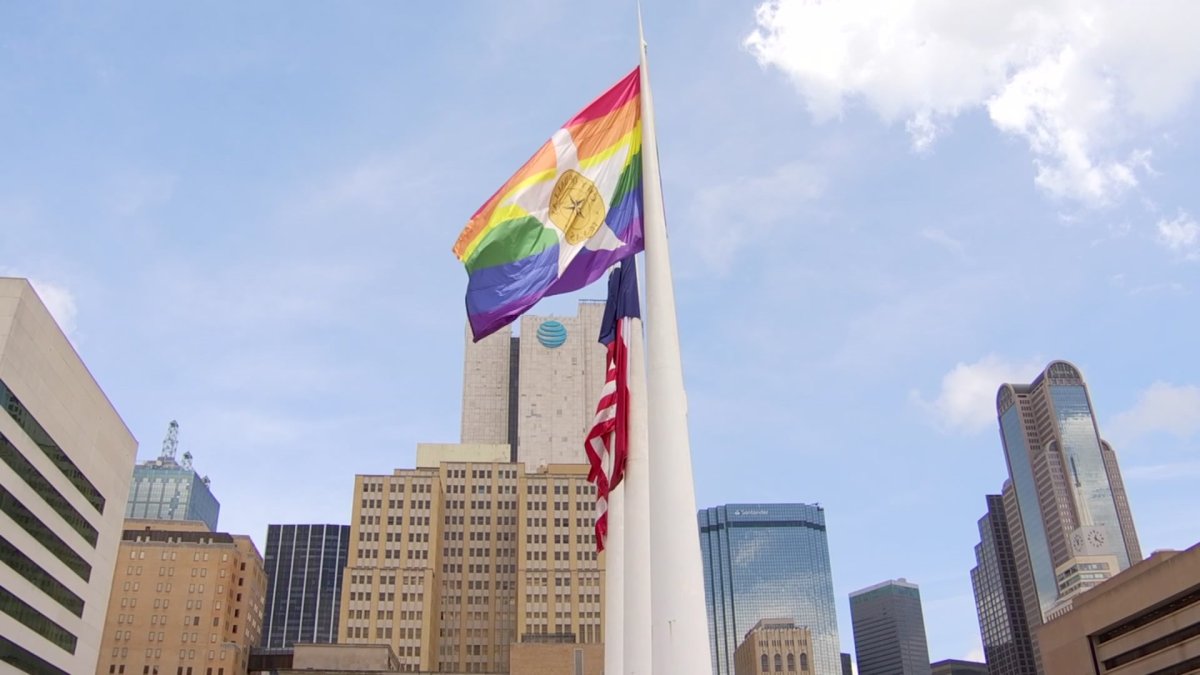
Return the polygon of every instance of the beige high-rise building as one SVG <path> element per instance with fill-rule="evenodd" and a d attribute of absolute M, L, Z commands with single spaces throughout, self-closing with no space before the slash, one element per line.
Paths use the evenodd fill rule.
<path fill-rule="evenodd" d="M 465 335 L 463 393 L 461 440 L 463 444 L 515 444 L 516 438 L 509 433 L 510 425 L 510 401 L 515 395 L 510 386 L 516 384 L 517 375 L 515 369 L 518 359 L 517 346 L 520 340 L 513 337 L 511 325 L 506 326 L 478 342 L 473 342 L 469 323 Z"/>
<path fill-rule="evenodd" d="M 0 278 L 0 461 L 0 564 L 0 663 L 19 672 L 62 674 L 94 672 L 101 647 L 101 636 L 137 443 L 29 282 L 23 279 Z"/>
<path fill-rule="evenodd" d="M 586 482 L 586 467 L 549 465 L 541 474 L 527 474 L 523 465 L 504 461 L 477 462 L 440 461 L 427 449 L 417 469 L 396 469 L 392 475 L 356 475 L 350 550 L 342 591 L 339 643 L 355 644 L 388 643 L 405 671 L 509 673 L 512 644 L 547 637 L 588 644 L 602 642 L 603 561 L 595 552 L 591 528 L 595 488 Z"/>
<path fill-rule="evenodd" d="M 530 471 L 552 464 L 585 463 L 583 440 L 593 420 L 596 404 L 605 378 L 605 348 L 597 342 L 605 304 L 600 301 L 580 301 L 576 316 L 523 316 L 520 320 L 520 337 L 513 337 L 509 326 L 479 342 L 472 342 L 469 327 L 466 334 L 462 426 L 462 443 L 507 443 L 514 448 L 513 460 L 523 462 Z"/>
<path fill-rule="evenodd" d="M 811 633 L 806 627 L 798 627 L 791 619 L 763 619 L 756 623 L 735 651 L 735 675 L 765 675 L 769 673 L 793 673 L 800 675 L 813 672 L 811 664 Z"/>
<path fill-rule="evenodd" d="M 210 531 L 202 521 L 131 520 L 126 521 L 112 584 L 97 675 L 234 675 L 246 672 L 250 648 L 257 645 L 261 634 L 266 580 L 261 556 L 249 536 Z"/>

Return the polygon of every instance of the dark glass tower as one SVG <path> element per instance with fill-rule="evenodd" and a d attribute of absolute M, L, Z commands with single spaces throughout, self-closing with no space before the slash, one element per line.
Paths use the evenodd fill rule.
<path fill-rule="evenodd" d="M 881 583 L 850 594 L 850 607 L 859 675 L 930 675 L 931 671 L 919 591 L 916 585 L 902 579 Z"/>
<path fill-rule="evenodd" d="M 802 504 L 733 504 L 701 510 L 698 514 L 714 675 L 733 675 L 735 649 L 760 619 L 790 619 L 811 633 L 814 675 L 837 675 L 841 673 L 839 641 L 824 514 L 821 506 Z"/>
<path fill-rule="evenodd" d="M 269 525 L 264 562 L 267 579 L 266 599 L 261 644 L 268 648 L 285 648 L 297 643 L 335 643 L 337 639 L 342 577 L 346 564 L 351 530 L 350 525 Z"/>
<path fill-rule="evenodd" d="M 988 512 L 979 521 L 980 543 L 975 546 L 977 565 L 971 571 L 971 578 L 986 661 L 991 675 L 1037 675 L 1034 648 L 1022 599 L 1014 552 L 1003 497 L 999 495 L 987 495 Z"/>

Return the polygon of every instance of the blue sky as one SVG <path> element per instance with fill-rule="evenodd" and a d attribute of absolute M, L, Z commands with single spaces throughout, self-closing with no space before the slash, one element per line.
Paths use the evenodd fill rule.
<path fill-rule="evenodd" d="M 1184 30 L 1200 22 L 1200 7 L 1185 0 L 1150 0 L 1128 10 L 1114 0 L 976 2 L 970 15 L 945 0 L 800 2 L 648 0 L 645 9 L 689 399 L 698 506 L 744 501 L 817 501 L 826 507 L 843 648 L 851 649 L 847 592 L 901 575 L 921 585 L 932 658 L 975 654 L 979 641 L 968 574 L 986 493 L 997 491 L 1006 475 L 992 406 L 999 383 L 1030 378 L 1052 358 L 1071 359 L 1087 376 L 1103 433 L 1118 451 L 1143 549 L 1187 547 L 1200 539 L 1200 523 L 1180 516 L 1200 509 L 1200 365 L 1195 352 L 1200 271 L 1200 206 L 1194 187 L 1200 155 L 1200 45 Z M 222 502 L 221 528 L 262 538 L 268 522 L 347 521 L 353 475 L 412 465 L 416 442 L 458 440 L 465 275 L 449 250 L 464 221 L 562 122 L 636 64 L 634 5 L 517 0 L 503 3 L 6 3 L 0 14 L 0 273 L 30 277 L 141 444 L 140 459 L 155 457 L 171 418 Z M 570 312 L 574 298 L 559 298 L 538 309 Z"/>

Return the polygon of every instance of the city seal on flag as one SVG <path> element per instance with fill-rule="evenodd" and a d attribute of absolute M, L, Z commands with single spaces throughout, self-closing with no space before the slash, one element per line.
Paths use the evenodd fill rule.
<path fill-rule="evenodd" d="M 563 233 L 568 244 L 575 245 L 590 239 L 604 223 L 606 211 L 602 198 L 594 183 L 578 172 L 569 169 L 560 176 L 551 193 L 549 215 L 551 220 Z"/>

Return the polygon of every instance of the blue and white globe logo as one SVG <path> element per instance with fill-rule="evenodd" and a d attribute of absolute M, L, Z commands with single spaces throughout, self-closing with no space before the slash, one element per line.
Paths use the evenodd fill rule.
<path fill-rule="evenodd" d="M 567 332 L 565 326 L 558 321 L 548 320 L 541 323 L 538 327 L 536 332 L 536 336 L 538 340 L 544 347 L 552 349 L 557 348 L 564 344 L 567 338 Z"/>

